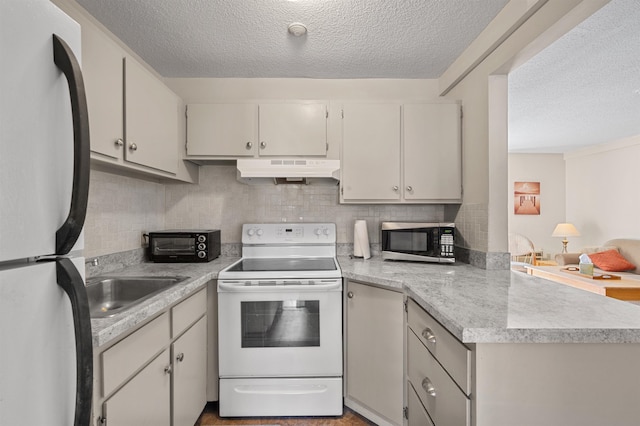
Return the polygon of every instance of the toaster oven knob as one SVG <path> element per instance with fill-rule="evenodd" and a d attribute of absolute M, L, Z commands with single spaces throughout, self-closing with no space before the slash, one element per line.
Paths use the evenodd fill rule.
<path fill-rule="evenodd" d="M 198 250 L 205 250 L 206 246 L 204 243 L 199 243 L 198 246 Z"/>
<path fill-rule="evenodd" d="M 204 258 L 206 257 L 206 253 L 203 251 L 199 251 L 198 253 L 198 257 L 200 258 Z"/>
<path fill-rule="evenodd" d="M 202 243 L 206 241 L 206 236 L 204 235 L 198 235 L 197 239 L 198 241 L 198 242 Z"/>

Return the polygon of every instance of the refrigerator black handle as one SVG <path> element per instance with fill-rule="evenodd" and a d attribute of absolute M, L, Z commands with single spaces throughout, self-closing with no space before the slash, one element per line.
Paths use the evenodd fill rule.
<path fill-rule="evenodd" d="M 90 164 L 90 147 L 88 113 L 84 83 L 80 66 L 73 52 L 63 39 L 53 33 L 53 44 L 54 62 L 63 73 L 68 81 L 73 119 L 74 147 L 74 161 L 72 195 L 69 213 L 65 223 L 56 231 L 56 255 L 62 255 L 69 253 L 80 235 L 85 221 L 88 199 Z"/>
<path fill-rule="evenodd" d="M 56 267 L 57 283 L 67 294 L 71 302 L 74 326 L 76 355 L 76 390 L 74 422 L 72 426 L 89 426 L 91 418 L 92 395 L 93 385 L 93 358 L 92 335 L 88 299 L 83 279 L 69 258 L 65 258 L 56 259 Z"/>

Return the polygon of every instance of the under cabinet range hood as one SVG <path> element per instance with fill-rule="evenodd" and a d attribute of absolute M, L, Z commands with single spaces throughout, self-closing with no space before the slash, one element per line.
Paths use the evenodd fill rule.
<path fill-rule="evenodd" d="M 250 159 L 237 159 L 237 178 L 239 182 L 250 184 L 263 184 L 267 183 L 276 184 L 308 184 L 312 182 L 335 184 L 339 181 L 340 164 L 340 160 L 320 159 L 290 158 L 269 159 L 254 158 Z"/>

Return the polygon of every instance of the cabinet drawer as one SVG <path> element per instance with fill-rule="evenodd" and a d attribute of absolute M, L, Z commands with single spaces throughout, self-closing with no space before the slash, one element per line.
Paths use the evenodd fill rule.
<path fill-rule="evenodd" d="M 192 324 L 197 321 L 200 317 L 206 313 L 207 305 L 206 288 L 205 288 L 172 308 L 172 338 L 176 337 Z"/>
<path fill-rule="evenodd" d="M 107 350 L 102 354 L 103 396 L 108 395 L 126 379 L 145 364 L 151 357 L 159 352 L 169 341 L 169 313 L 165 313 Z"/>
<path fill-rule="evenodd" d="M 409 298 L 408 305 L 408 324 L 423 344 L 442 365 L 461 388 L 469 395 L 471 383 L 470 375 L 471 373 L 471 351 L 452 335 L 425 311 L 413 300 Z"/>
<path fill-rule="evenodd" d="M 409 383 L 407 384 L 408 412 L 408 426 L 434 426 L 433 422 L 432 422 L 423 406 L 418 397 L 412 385 Z"/>
<path fill-rule="evenodd" d="M 453 381 L 413 332 L 408 331 L 408 363 L 407 367 L 409 380 L 432 420 L 437 425 L 470 426 L 470 400 Z"/>

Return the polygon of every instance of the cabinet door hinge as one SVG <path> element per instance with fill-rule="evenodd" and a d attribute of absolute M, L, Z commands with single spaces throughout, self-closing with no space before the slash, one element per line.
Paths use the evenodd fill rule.
<path fill-rule="evenodd" d="M 341 195 L 344 195 L 344 187 L 341 186 L 340 189 Z"/>
<path fill-rule="evenodd" d="M 409 418 L 408 407 L 405 406 L 403 409 L 403 417 L 408 420 Z"/>
<path fill-rule="evenodd" d="M 185 118 L 188 118 L 188 106 L 185 106 Z"/>
<path fill-rule="evenodd" d="M 463 109 L 461 105 L 460 107 L 460 118 L 462 121 L 463 117 Z"/>
<path fill-rule="evenodd" d="M 330 151 L 329 150 L 329 145 L 330 144 L 326 143 L 326 152 Z"/>
<path fill-rule="evenodd" d="M 408 313 L 408 301 L 406 298 L 404 301 L 404 311 Z"/>
<path fill-rule="evenodd" d="M 341 113 L 341 118 L 344 118 L 344 111 L 342 108 Z"/>
<path fill-rule="evenodd" d="M 328 109 L 326 109 L 325 112 L 325 118 L 327 118 L 328 120 L 329 113 Z"/>

